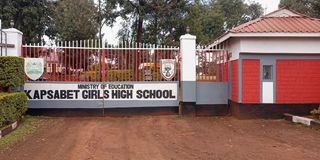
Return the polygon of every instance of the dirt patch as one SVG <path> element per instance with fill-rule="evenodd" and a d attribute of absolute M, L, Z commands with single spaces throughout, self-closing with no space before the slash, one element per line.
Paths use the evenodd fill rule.
<path fill-rule="evenodd" d="M 319 159 L 320 137 L 319 131 L 307 128 L 301 125 L 294 125 L 283 120 L 238 120 L 228 117 L 198 117 L 160 116 L 138 116 L 134 117 L 101 117 L 79 118 L 56 118 L 50 121 L 50 124 L 45 127 L 41 127 L 38 131 L 23 142 L 15 144 L 10 150 L 1 151 L 0 156 L 1 160 L 15 159 L 34 160 L 53 160 L 112 159 L 136 159 L 140 160 L 147 159 L 234 159 L 271 159 L 302 159 L 306 160 L 311 159 Z"/>

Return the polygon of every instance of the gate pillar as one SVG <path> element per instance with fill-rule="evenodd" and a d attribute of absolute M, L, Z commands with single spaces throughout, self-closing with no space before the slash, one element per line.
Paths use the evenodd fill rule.
<path fill-rule="evenodd" d="M 14 28 L 10 28 L 1 30 L 7 34 L 7 44 L 8 46 L 7 51 L 7 55 L 5 56 L 20 56 L 21 52 L 22 41 L 22 37 L 23 33 L 20 31 Z"/>
<path fill-rule="evenodd" d="M 196 94 L 196 36 L 194 36 L 189 34 L 185 34 L 180 37 L 180 44 L 181 64 L 180 66 L 181 74 L 180 98 L 179 113 L 180 114 L 195 114 Z"/>

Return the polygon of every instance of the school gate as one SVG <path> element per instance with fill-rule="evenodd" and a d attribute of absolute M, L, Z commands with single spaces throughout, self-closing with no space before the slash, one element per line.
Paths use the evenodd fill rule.
<path fill-rule="evenodd" d="M 188 34 L 180 36 L 180 47 L 174 47 L 144 44 L 122 44 L 118 46 L 107 45 L 99 40 L 92 40 L 65 42 L 59 42 L 52 46 L 44 46 L 37 44 L 22 45 L 22 33 L 16 29 L 12 28 L 2 30 L 7 36 L 7 46 L 11 46 L 5 50 L 7 56 L 21 56 L 25 58 L 25 68 L 27 83 L 23 87 L 29 98 L 29 108 L 35 109 L 62 108 L 106 108 L 141 108 L 145 110 L 152 109 L 156 107 L 175 109 L 179 106 L 179 111 L 183 114 L 189 111 L 196 114 L 217 115 L 224 115 L 230 112 L 237 117 L 244 118 L 282 118 L 284 113 L 299 115 L 309 114 L 311 110 L 319 107 L 320 101 L 320 19 L 313 18 L 285 9 L 280 9 L 257 19 L 238 26 L 223 34 L 207 47 L 196 47 L 196 36 Z"/>
<path fill-rule="evenodd" d="M 24 89 L 29 99 L 29 108 L 33 109 L 72 108 L 100 108 L 104 109 L 113 108 L 169 107 L 177 107 L 182 104 L 189 105 L 187 104 L 206 106 L 216 105 L 221 110 L 223 114 L 227 114 L 228 80 L 228 52 L 219 48 L 195 47 L 195 37 L 188 34 L 181 37 L 181 47 L 172 47 L 159 45 L 141 44 L 134 43 L 126 44 L 121 44 L 117 46 L 108 45 L 99 40 L 92 40 L 65 42 L 58 42 L 53 46 L 45 46 L 37 44 L 33 44 L 23 45 L 21 49 L 21 56 L 25 58 L 26 76 L 27 83 L 25 84 Z M 40 69 L 38 76 L 36 70 L 37 67 L 43 68 L 43 73 Z"/>

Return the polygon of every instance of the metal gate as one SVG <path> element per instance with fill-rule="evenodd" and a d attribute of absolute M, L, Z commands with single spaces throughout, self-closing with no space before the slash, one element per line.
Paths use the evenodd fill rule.
<path fill-rule="evenodd" d="M 47 46 L 46 45 L 34 44 L 23 45 L 21 56 L 25 58 L 41 58 L 44 62 L 44 72 L 38 80 L 34 81 L 26 77 L 27 82 L 25 86 L 26 92 L 29 92 L 29 108 L 98 108 L 121 107 L 178 106 L 178 85 L 180 78 L 180 51 L 178 47 L 173 47 L 158 45 L 132 43 L 115 45 L 102 44 L 101 40 L 84 40 L 82 41 L 56 42 L 55 45 Z M 161 69 L 160 62 L 164 59 L 169 59 L 175 62 L 175 74 L 169 82 L 161 76 L 160 69 Z M 137 95 L 130 100 L 132 89 Z M 163 88 L 159 93 L 156 86 Z M 150 97 L 156 99 L 155 101 L 148 100 Z M 173 88 L 176 86 L 175 90 L 167 91 Z M 111 95 L 117 98 L 110 99 Z M 61 97 L 63 94 L 68 94 L 62 98 Z M 60 97 L 55 97 L 56 93 Z M 167 97 L 171 94 L 171 99 Z M 65 98 L 70 94 L 70 98 Z M 148 95 L 143 97 L 144 93 Z M 117 91 L 120 93 L 113 93 Z"/>

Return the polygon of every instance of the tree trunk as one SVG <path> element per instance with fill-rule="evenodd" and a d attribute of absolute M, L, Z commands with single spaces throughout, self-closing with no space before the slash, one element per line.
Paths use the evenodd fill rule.
<path fill-rule="evenodd" d="M 141 43 L 142 38 L 142 34 L 143 20 L 141 16 L 138 17 L 137 30 L 137 39 L 136 37 L 137 41 L 136 41 L 138 44 L 138 48 L 139 46 L 140 48 L 139 43 Z"/>
<path fill-rule="evenodd" d="M 153 36 L 153 43 L 156 44 L 157 44 L 158 40 L 158 17 L 156 14 L 155 19 L 155 24 L 153 34 L 152 38 Z"/>

